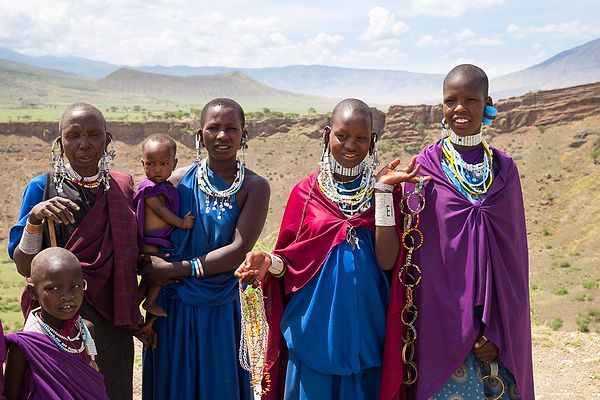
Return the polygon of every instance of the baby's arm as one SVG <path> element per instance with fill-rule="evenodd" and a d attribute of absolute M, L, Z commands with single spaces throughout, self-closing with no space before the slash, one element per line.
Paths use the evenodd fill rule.
<path fill-rule="evenodd" d="M 25 371 L 27 366 L 27 362 L 24 355 L 17 345 L 11 344 L 8 348 L 7 360 L 5 370 L 5 380 L 4 384 L 5 388 L 5 398 L 8 400 L 18 400 L 23 383 Z"/>
<path fill-rule="evenodd" d="M 178 228 L 185 229 L 192 229 L 194 225 L 194 215 L 193 217 L 189 211 L 183 218 L 178 217 L 161 202 L 158 196 L 154 196 L 145 198 L 145 205 L 151 208 L 154 213 L 165 222 L 170 225 Z"/>

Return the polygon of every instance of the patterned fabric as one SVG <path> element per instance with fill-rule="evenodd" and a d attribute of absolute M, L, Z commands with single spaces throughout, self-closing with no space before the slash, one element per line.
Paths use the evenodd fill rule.
<path fill-rule="evenodd" d="M 453 374 L 446 382 L 431 398 L 431 400 L 478 400 L 486 398 L 497 398 L 501 395 L 499 399 L 506 400 L 520 400 L 521 398 L 514 377 L 501 361 L 498 361 L 498 379 L 491 378 L 481 379 L 489 376 L 490 368 L 480 361 L 471 353 L 470 353 L 465 362 L 461 364 Z"/>

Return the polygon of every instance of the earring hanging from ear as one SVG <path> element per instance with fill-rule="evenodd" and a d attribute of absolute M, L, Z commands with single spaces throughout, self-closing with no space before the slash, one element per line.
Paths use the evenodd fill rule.
<path fill-rule="evenodd" d="M 65 178 L 66 174 L 61 143 L 61 138 L 57 137 L 52 144 L 51 151 L 51 155 L 54 172 L 53 173 L 53 181 L 55 185 L 57 193 L 62 193 L 63 191 L 62 185 Z"/>
<path fill-rule="evenodd" d="M 196 159 L 196 163 L 200 163 L 201 159 L 201 148 L 203 147 L 201 138 L 202 132 L 200 129 L 196 134 L 195 137 L 195 141 Z"/>
<path fill-rule="evenodd" d="M 110 188 L 110 175 L 111 163 L 116 155 L 113 141 L 111 135 L 107 132 L 109 136 L 110 140 L 105 149 L 103 155 L 101 159 L 100 169 L 101 177 L 101 181 L 103 185 L 104 192 L 107 192 Z"/>
<path fill-rule="evenodd" d="M 446 120 L 444 116 L 441 121 L 441 135 L 442 139 L 446 138 L 446 137 L 450 136 L 450 130 L 449 128 Z"/>
<path fill-rule="evenodd" d="M 323 131 L 321 146 L 322 148 L 322 153 L 321 158 L 319 163 L 321 171 L 330 168 L 329 149 L 329 138 L 330 128 L 326 126 Z"/>
<path fill-rule="evenodd" d="M 86 291 L 88 287 L 88 283 L 87 280 L 83 279 L 83 291 Z"/>
<path fill-rule="evenodd" d="M 242 163 L 245 167 L 246 163 L 246 151 L 248 148 L 248 140 L 247 133 L 246 135 L 242 135 L 241 141 L 242 155 Z"/>
<path fill-rule="evenodd" d="M 370 161 L 372 172 L 376 174 L 376 170 L 379 165 L 379 161 L 377 151 L 377 145 L 376 145 L 378 138 L 377 132 L 373 132 L 372 135 L 372 142 L 371 159 L 371 163 Z"/>
<path fill-rule="evenodd" d="M 487 105 L 484 109 L 484 116 L 482 122 L 483 124 L 488 125 L 488 126 L 492 124 L 493 120 L 496 118 L 497 114 L 497 110 L 494 106 L 490 105 Z"/>

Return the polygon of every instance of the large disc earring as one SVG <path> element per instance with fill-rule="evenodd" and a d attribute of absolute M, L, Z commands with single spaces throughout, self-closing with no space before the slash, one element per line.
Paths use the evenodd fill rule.
<path fill-rule="evenodd" d="M 53 176 L 53 181 L 55 185 L 57 193 L 62 193 L 63 191 L 62 185 L 66 175 L 61 139 L 62 138 L 58 137 L 52 142 L 51 153 L 52 164 L 54 169 Z"/>

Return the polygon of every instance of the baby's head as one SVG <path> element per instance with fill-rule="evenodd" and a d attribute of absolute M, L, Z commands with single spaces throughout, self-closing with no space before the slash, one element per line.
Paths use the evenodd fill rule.
<path fill-rule="evenodd" d="M 83 301 L 84 291 L 87 287 L 87 283 L 84 279 L 80 263 L 76 256 L 68 250 L 58 247 L 51 247 L 40 252 L 33 259 L 31 265 L 31 275 L 28 290 L 32 298 L 38 301 L 42 309 L 42 317 L 46 323 L 60 326 L 62 322 L 71 319 L 78 311 Z"/>
<path fill-rule="evenodd" d="M 447 75 L 444 80 L 443 87 L 443 113 L 447 124 L 458 136 L 466 136 L 476 134 L 481 130 L 481 126 L 484 116 L 484 111 L 485 107 L 492 104 L 492 100 L 488 95 L 488 77 L 482 69 L 474 65 L 468 64 L 462 64 L 452 69 Z"/>
<path fill-rule="evenodd" d="M 143 158 L 141 160 L 147 178 L 156 183 L 167 181 L 177 164 L 176 152 L 177 146 L 173 138 L 166 134 L 160 133 L 152 135 L 145 139 L 142 145 Z"/>

